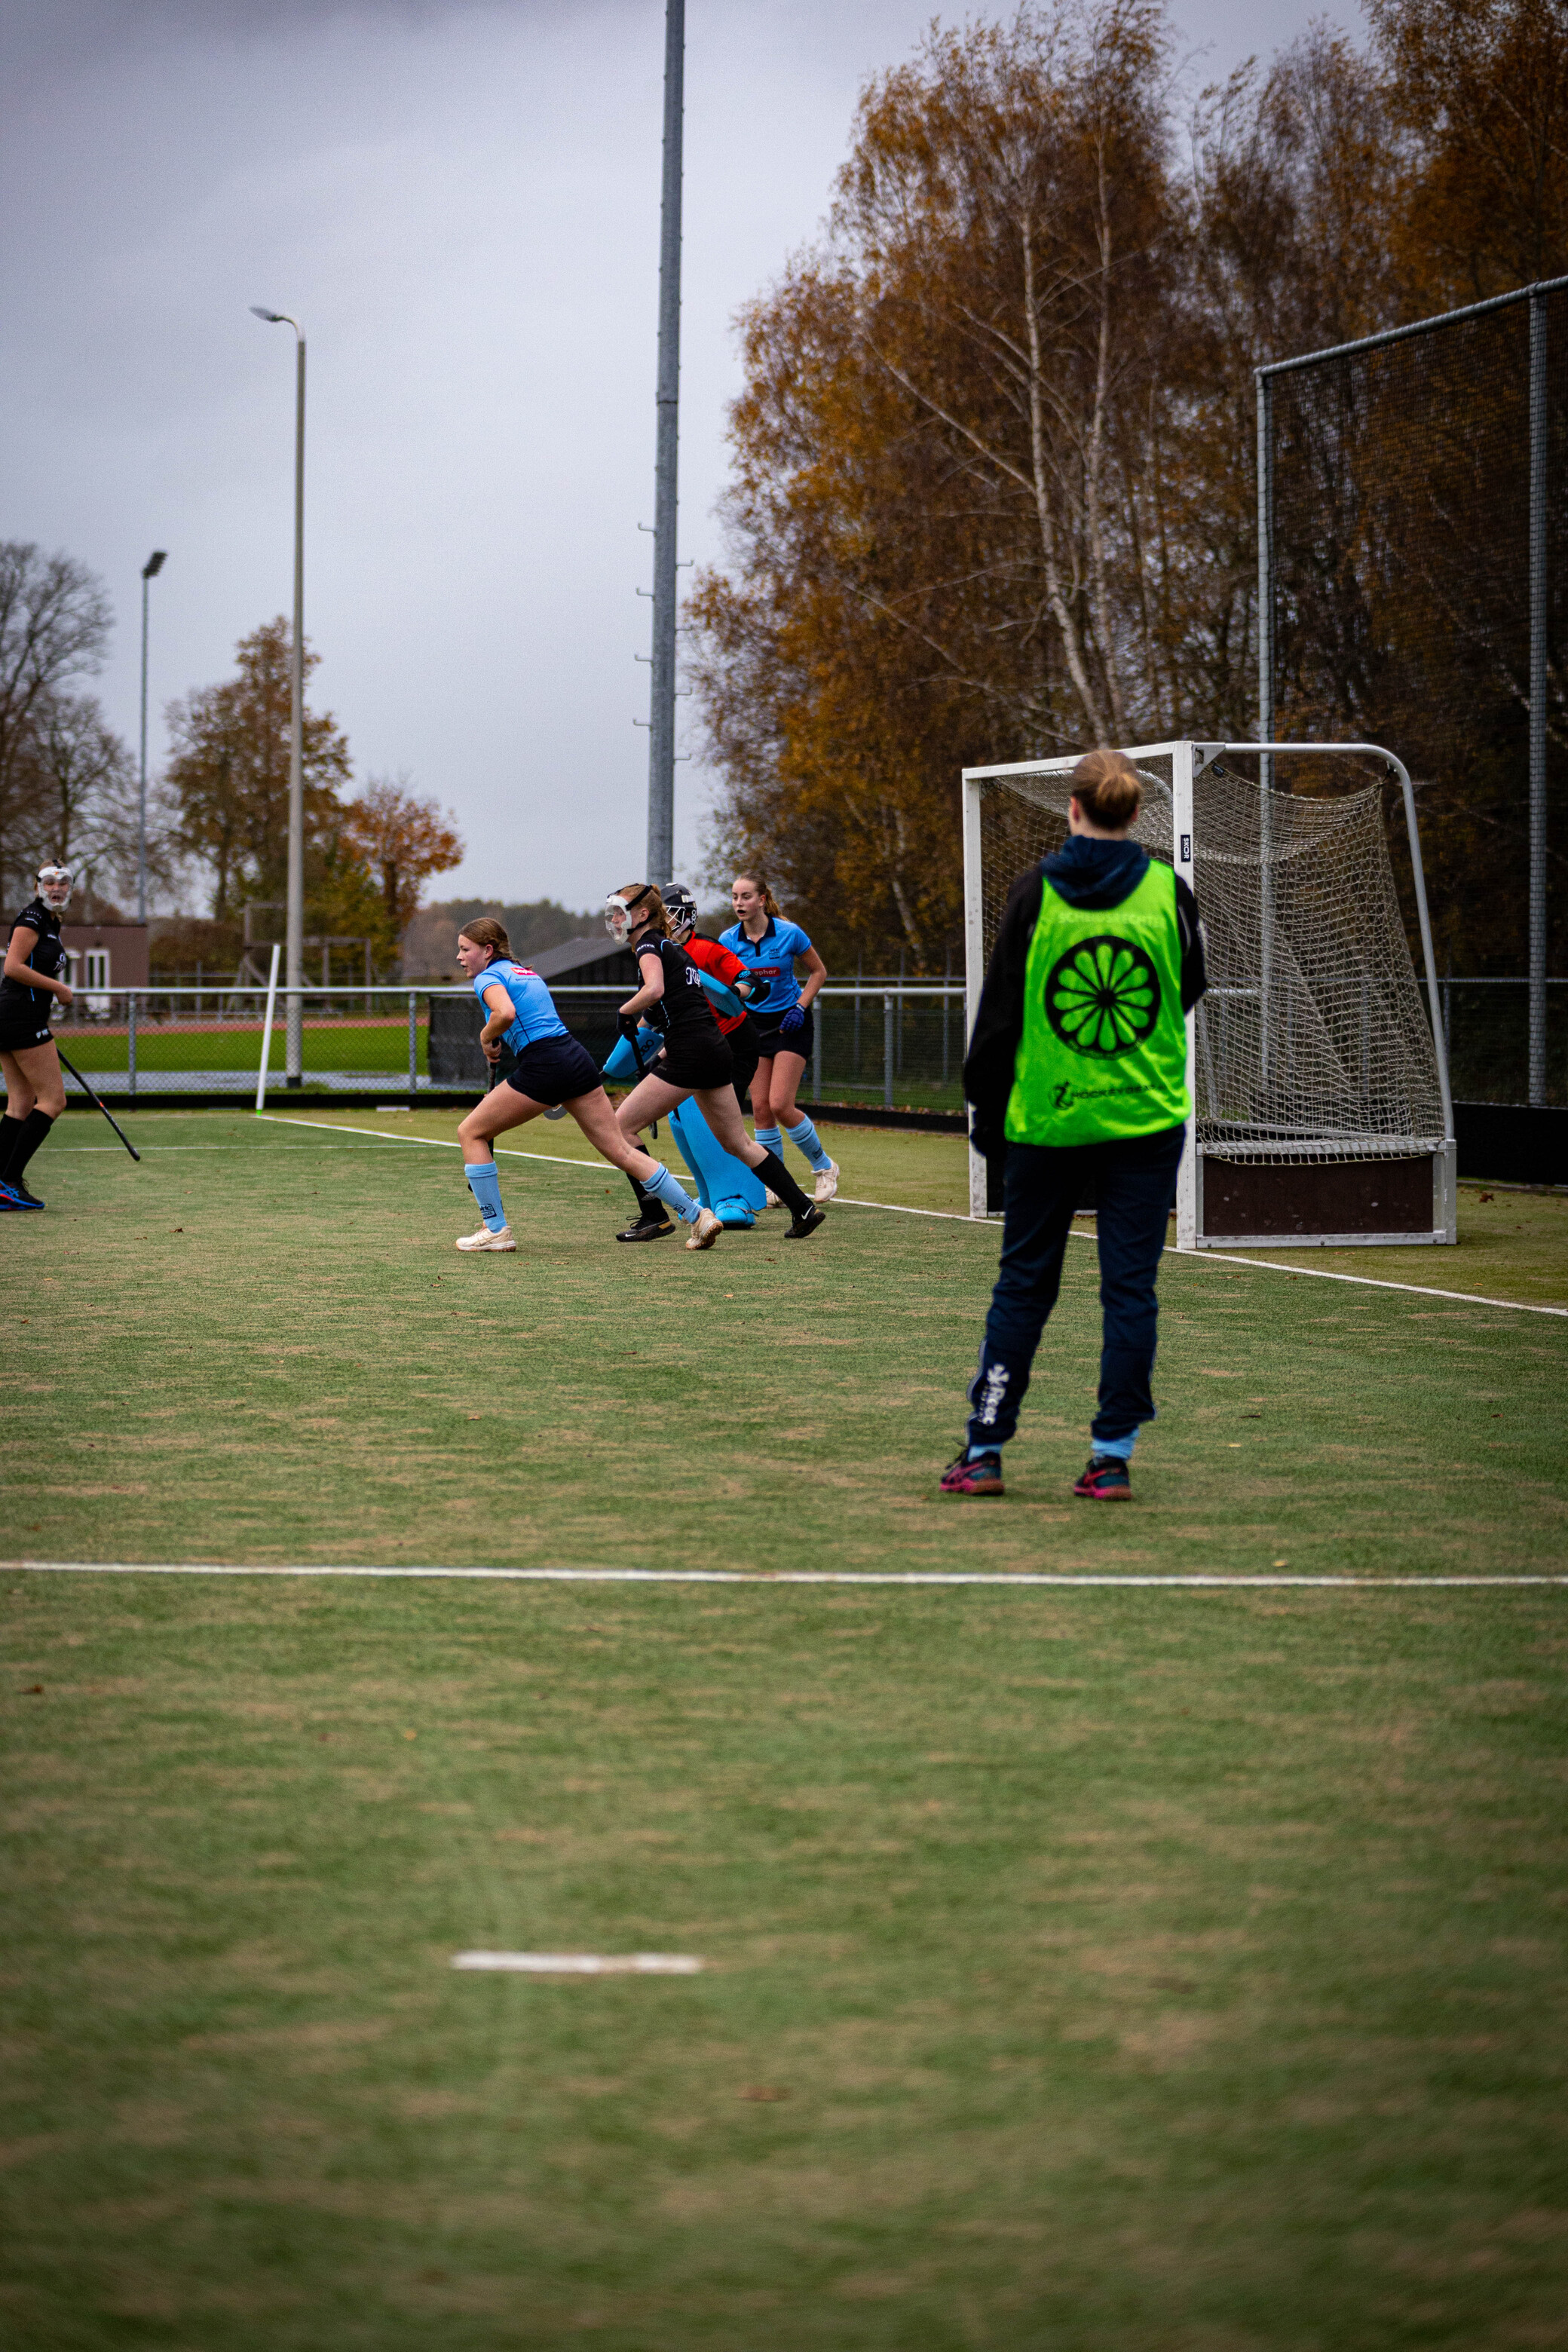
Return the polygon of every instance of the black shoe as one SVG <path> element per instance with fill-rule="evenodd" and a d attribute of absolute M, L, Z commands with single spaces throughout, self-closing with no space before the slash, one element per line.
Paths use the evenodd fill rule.
<path fill-rule="evenodd" d="M 617 1234 L 616 1240 L 624 1243 L 642 1242 L 670 1235 L 675 1230 L 673 1223 L 661 1206 L 645 1210 L 634 1225 Z"/>
<path fill-rule="evenodd" d="M 795 1217 L 784 1238 L 793 1240 L 809 1237 L 826 1220 L 826 1211 L 808 1202 L 805 1213 Z"/>
<path fill-rule="evenodd" d="M 1123 1457 L 1093 1454 L 1072 1489 L 1076 1497 L 1107 1501 L 1131 1500 L 1129 1464 Z"/>
<path fill-rule="evenodd" d="M 0 1183 L 0 1210 L 42 1210 L 47 1205 L 27 1188 L 24 1181 L 19 1177 L 5 1180 Z"/>

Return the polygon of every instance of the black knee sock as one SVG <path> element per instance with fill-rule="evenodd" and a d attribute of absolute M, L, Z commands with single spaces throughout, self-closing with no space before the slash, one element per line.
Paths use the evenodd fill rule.
<path fill-rule="evenodd" d="M 8 1172 L 11 1155 L 22 1133 L 24 1122 L 16 1118 L 7 1110 L 0 1118 L 0 1181 L 4 1181 Z"/>
<path fill-rule="evenodd" d="M 638 1206 L 639 1213 L 646 1215 L 648 1212 L 650 1205 L 649 1198 L 639 1180 L 628 1171 L 624 1171 L 626 1175 L 626 1179 L 632 1189 Z"/>
<path fill-rule="evenodd" d="M 778 1156 L 769 1151 L 763 1161 L 754 1167 L 753 1172 L 791 1211 L 797 1219 L 806 1214 L 813 1205 L 790 1174 Z"/>
<path fill-rule="evenodd" d="M 36 1151 L 47 1137 L 54 1124 L 54 1118 L 36 1108 L 19 1126 L 19 1130 L 13 1145 L 4 1181 L 17 1181 Z"/>

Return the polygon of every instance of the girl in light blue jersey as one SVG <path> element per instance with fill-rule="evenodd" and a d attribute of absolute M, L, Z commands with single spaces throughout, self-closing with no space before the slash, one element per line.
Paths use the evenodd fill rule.
<path fill-rule="evenodd" d="M 467 1178 L 483 1220 L 478 1231 L 457 1241 L 458 1251 L 509 1253 L 517 1247 L 502 1206 L 492 1142 L 499 1134 L 563 1105 L 601 1156 L 671 1205 L 690 1226 L 688 1247 L 707 1248 L 721 1229 L 721 1220 L 705 1209 L 698 1211 L 663 1165 L 629 1141 L 616 1123 L 595 1063 L 561 1020 L 543 979 L 511 958 L 506 929 L 491 918 L 478 918 L 459 933 L 457 958 L 487 1013 L 479 1042 L 489 1062 L 499 1062 L 503 1043 L 514 1053 L 513 1069 L 462 1120 L 458 1131 Z"/>
<path fill-rule="evenodd" d="M 784 919 L 770 887 L 759 877 L 743 874 L 735 877 L 731 898 L 737 920 L 721 933 L 721 942 L 745 964 L 754 984 L 748 1008 L 760 1042 L 759 1059 L 751 1089 L 756 1139 L 764 1148 L 782 1157 L 784 1134 L 787 1134 L 816 1173 L 815 1200 L 820 1203 L 835 1197 L 840 1171 L 822 1145 L 812 1120 L 798 1109 L 795 1097 L 816 1039 L 812 1004 L 826 976 L 824 961 L 801 927 Z M 797 961 L 806 969 L 804 984 L 795 975 Z"/>

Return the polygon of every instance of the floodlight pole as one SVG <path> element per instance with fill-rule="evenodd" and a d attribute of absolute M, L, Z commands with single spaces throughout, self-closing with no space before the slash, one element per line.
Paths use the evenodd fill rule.
<path fill-rule="evenodd" d="M 672 877 L 677 620 L 677 543 L 683 105 L 684 0 L 667 0 L 658 362 L 654 574 L 647 870 L 648 880 L 662 886 Z"/>
<path fill-rule="evenodd" d="M 1547 649 L 1549 592 L 1546 477 L 1548 451 L 1547 375 L 1548 316 L 1544 293 L 1537 291 L 1530 299 L 1529 440 L 1529 590 L 1530 621 L 1529 718 L 1528 1100 L 1532 1107 L 1547 1102 Z"/>
<path fill-rule="evenodd" d="M 297 341 L 294 521 L 293 618 L 290 681 L 290 748 L 286 900 L 286 1087 L 296 1089 L 302 1085 L 302 1024 L 303 863 L 302 831 L 304 450 L 306 406 L 306 341 L 299 323 L 290 317 L 252 305 L 253 314 L 270 323 L 287 323 L 294 329 Z"/>
<path fill-rule="evenodd" d="M 144 926 L 147 921 L 147 730 L 149 610 L 149 583 L 161 571 L 166 560 L 165 551 L 154 551 L 142 571 L 142 628 L 141 649 L 139 786 L 138 803 L 138 921 Z"/>

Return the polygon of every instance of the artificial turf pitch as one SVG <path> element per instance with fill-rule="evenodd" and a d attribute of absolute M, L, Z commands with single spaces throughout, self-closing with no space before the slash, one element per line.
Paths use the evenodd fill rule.
<path fill-rule="evenodd" d="M 0 1572 L 6 1625 L 4 2285 L 0 2332 L 21 2347 L 312 2352 L 319 2347 L 868 2352 L 1552 2345 L 1568 2342 L 1563 1707 L 1568 1591 L 721 1588 L 53 1576 Z M 1514 1574 L 1561 1570 L 1563 1323 L 1493 1308 L 1167 1259 L 1157 1425 L 1139 1452 L 1131 1511 L 1071 1503 L 1093 1383 L 1093 1248 L 1077 1243 L 1002 1504 L 938 1498 L 995 1254 L 994 1231 L 845 1207 L 801 1249 L 767 1223 L 703 1256 L 609 1241 L 630 1198 L 618 1178 L 502 1158 L 519 1255 L 461 1260 L 449 1244 L 472 1222 L 453 1153 L 236 1118 L 137 1117 L 138 1170 L 73 1115 L 37 1170 L 48 1216 L 8 1219 L 7 1522 L 14 1553 L 52 1559 L 1107 1571 Z M 470 1948 L 699 1954 L 698 1978 L 546 1981 L 454 1974 L 451 1954 Z M 939 1205 L 956 1172 L 924 1145 L 846 1136 L 845 1190 Z M 1464 1252 L 1420 1254 L 1431 1280 L 1475 1288 Z M 1533 1211 L 1519 1283 L 1550 1284 Z M 561 1126 L 517 1139 L 570 1152 Z"/>

